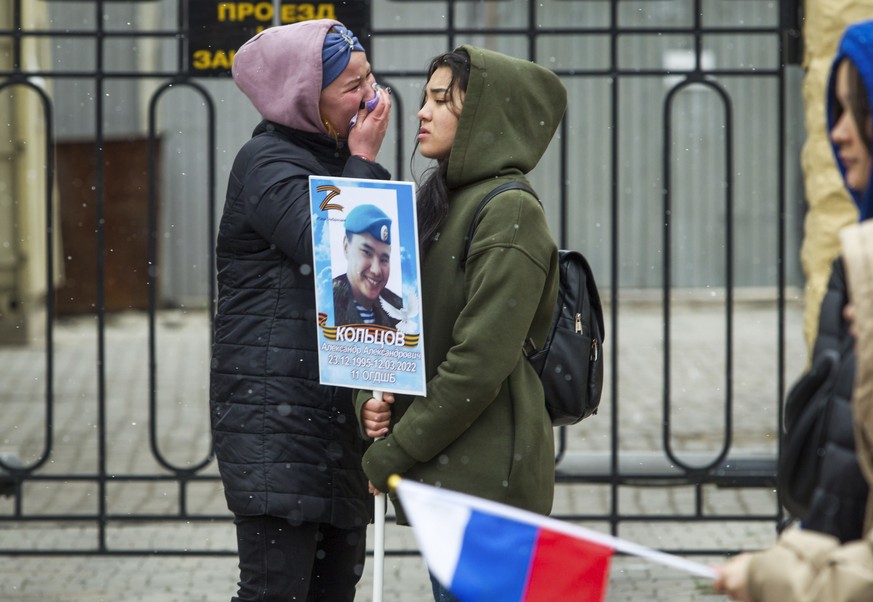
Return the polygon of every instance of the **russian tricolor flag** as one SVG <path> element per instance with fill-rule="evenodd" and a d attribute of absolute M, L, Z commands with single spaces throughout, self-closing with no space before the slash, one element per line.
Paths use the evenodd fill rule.
<path fill-rule="evenodd" d="M 434 576 L 462 602 L 473 602 L 598 601 L 605 599 L 610 559 L 615 549 L 635 554 L 710 578 L 715 578 L 715 569 L 604 534 L 512 507 L 467 495 L 402 479 L 392 482 L 412 526 L 421 552 Z"/>

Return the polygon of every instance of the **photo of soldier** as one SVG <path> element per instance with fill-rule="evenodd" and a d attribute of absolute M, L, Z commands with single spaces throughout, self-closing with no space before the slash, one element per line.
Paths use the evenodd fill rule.
<path fill-rule="evenodd" d="M 391 242 L 391 217 L 373 204 L 362 204 L 351 210 L 345 220 L 345 235 L 343 239 L 343 252 L 347 262 L 347 272 L 333 279 L 334 319 L 336 326 L 351 324 L 372 324 L 395 327 L 400 319 L 393 317 L 403 305 L 402 298 L 386 287 L 390 274 Z"/>

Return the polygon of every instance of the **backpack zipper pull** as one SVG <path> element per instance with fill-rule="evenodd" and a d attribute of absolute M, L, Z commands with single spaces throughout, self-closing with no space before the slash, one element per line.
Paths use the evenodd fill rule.
<path fill-rule="evenodd" d="M 582 333 L 582 329 L 581 314 L 576 312 L 575 317 L 575 331 L 578 335 Z"/>

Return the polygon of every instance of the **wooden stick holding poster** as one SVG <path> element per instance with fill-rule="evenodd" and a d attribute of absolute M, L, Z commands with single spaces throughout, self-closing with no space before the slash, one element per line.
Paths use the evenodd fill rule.
<path fill-rule="evenodd" d="M 374 391 L 374 397 L 381 399 L 382 392 L 426 395 L 426 386 L 421 315 L 421 283 L 414 183 L 334 177 L 309 176 L 318 336 L 319 377 L 322 384 Z M 374 602 L 381 602 L 384 570 L 384 529 L 386 493 L 375 497 Z"/>

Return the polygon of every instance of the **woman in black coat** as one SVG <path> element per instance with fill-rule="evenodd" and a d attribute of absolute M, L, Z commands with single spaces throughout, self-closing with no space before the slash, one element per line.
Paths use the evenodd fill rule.
<path fill-rule="evenodd" d="M 237 156 L 231 170 L 217 241 L 218 307 L 215 319 L 210 391 L 211 417 L 215 451 L 229 509 L 235 514 L 240 562 L 239 593 L 231 601 L 352 600 L 364 565 L 366 527 L 373 513 L 361 464 L 364 442 L 358 430 L 350 390 L 320 385 L 319 376 L 308 176 L 312 174 L 388 180 L 391 175 L 374 161 L 387 131 L 391 98 L 377 89 L 363 48 L 353 34 L 334 20 L 316 20 L 267 29 L 246 42 L 234 56 L 233 79 L 264 118 Z M 377 93 L 382 98 L 370 113 L 361 107 Z"/>
<path fill-rule="evenodd" d="M 834 387 L 826 414 L 825 445 L 819 450 L 820 462 L 815 486 L 808 509 L 801 522 L 805 528 L 835 536 L 843 543 L 863 537 L 864 517 L 868 494 L 868 485 L 862 473 L 856 456 L 851 401 L 855 376 L 856 357 L 854 347 L 855 343 L 844 314 L 849 298 L 842 259 L 838 258 L 833 264 L 827 291 L 821 304 L 818 333 L 813 350 L 813 361 L 828 350 L 837 351 L 840 359 Z"/>

